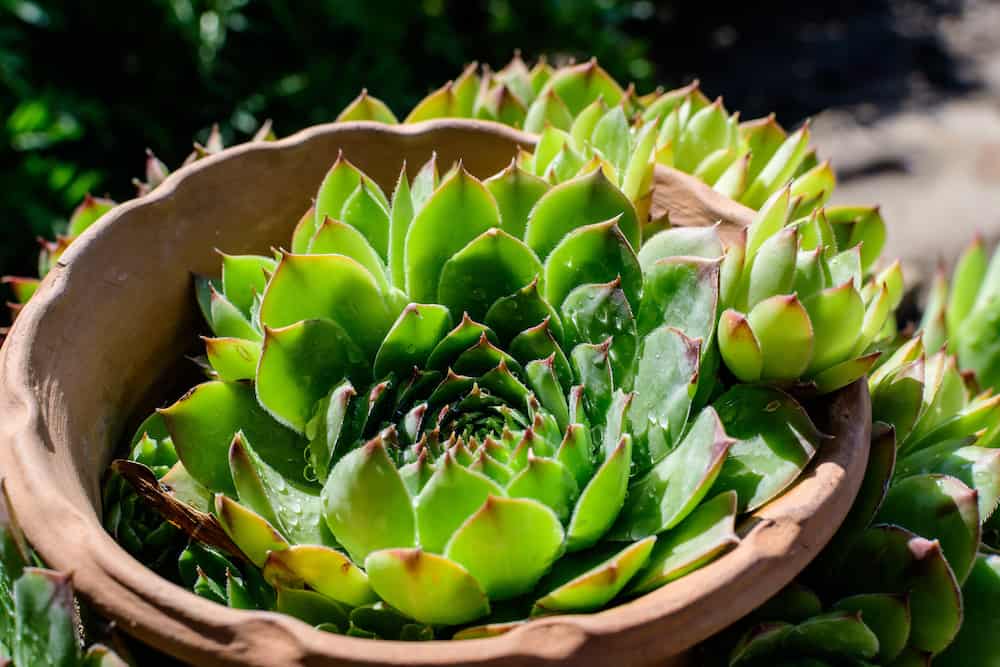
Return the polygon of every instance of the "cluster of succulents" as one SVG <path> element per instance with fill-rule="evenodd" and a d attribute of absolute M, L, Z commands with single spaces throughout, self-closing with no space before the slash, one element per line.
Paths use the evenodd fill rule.
<path fill-rule="evenodd" d="M 480 182 L 457 164 L 441 177 L 433 158 L 410 178 L 404 168 L 391 196 L 342 157 L 333 165 L 294 232 L 289 249 L 269 256 L 222 255 L 221 279 L 199 278 L 196 294 L 212 335 L 205 338 L 207 381 L 145 421 L 135 436 L 132 459 L 114 467 L 137 491 L 131 497 L 117 476 L 109 484 L 109 529 L 134 537 L 139 556 L 155 532 L 139 501 L 148 502 L 193 539 L 180 558 L 180 579 L 205 596 L 232 606 L 282 610 L 326 630 L 395 639 L 484 636 L 502 632 L 534 616 L 596 610 L 654 589 L 703 565 L 736 544 L 735 517 L 766 503 L 793 483 L 825 439 L 796 399 L 770 382 L 742 383 L 720 365 L 718 315 L 724 303 L 746 304 L 743 287 L 764 285 L 750 254 L 723 245 L 715 229 L 662 229 L 647 219 L 602 159 L 586 161 L 570 174 L 527 171 L 537 153 Z M 792 221 L 795 204 L 787 188 L 772 197 L 747 232 L 766 251 L 773 237 L 816 238 L 792 252 L 813 258 L 816 292 L 821 295 L 842 276 L 859 301 L 882 302 L 876 334 L 894 305 L 883 275 L 862 288 L 861 253 L 839 247 L 870 236 L 856 215 L 834 230 L 821 215 Z M 804 368 L 780 374 L 783 385 L 830 391 L 865 373 L 839 374 L 839 382 L 817 382 Z M 875 343 L 863 317 L 837 329 L 853 351 Z M 627 129 L 606 147 L 624 152 L 643 130 Z M 830 340 L 817 335 L 809 353 L 823 356 Z M 773 294 L 787 293 L 793 285 L 772 281 Z M 769 346 L 772 334 L 761 328 L 757 338 Z"/>
<path fill-rule="evenodd" d="M 0 479 L 0 667 L 125 667 L 127 663 L 112 650 L 100 644 L 93 644 L 83 651 L 78 630 L 78 616 L 69 575 L 39 567 L 35 556 L 27 545 L 13 516 L 9 514 L 5 488 Z"/>
<path fill-rule="evenodd" d="M 651 154 L 655 162 L 693 174 L 726 195 L 756 209 L 789 182 L 796 202 L 795 219 L 806 216 L 828 200 L 836 181 L 828 163 L 818 163 L 814 149 L 810 148 L 808 125 L 790 135 L 771 117 L 740 123 L 739 113 L 729 114 L 718 100 L 710 103 L 696 82 L 681 88 L 638 96 L 631 85 L 624 88 L 594 61 L 554 68 L 543 59 L 529 69 L 518 54 L 496 74 L 472 63 L 458 77 L 420 101 L 402 122 L 412 123 L 441 118 L 473 118 L 499 122 L 541 135 L 536 152 L 522 155 L 519 162 L 528 172 L 555 182 L 577 172 L 585 164 L 597 160 L 636 204 L 640 217 L 648 210 L 652 179 Z M 65 231 L 57 224 L 55 240 L 41 239 L 38 277 L 4 276 L 14 299 L 8 306 L 15 317 L 68 245 L 116 203 L 108 199 L 88 196 L 71 216 Z M 400 122 L 386 104 L 364 91 L 337 116 L 337 122 L 368 121 L 393 124 Z M 144 180 L 134 179 L 137 196 L 145 195 L 165 179 L 170 169 L 151 152 L 147 151 Z M 217 125 L 203 144 L 197 143 L 183 165 L 224 149 Z M 250 141 L 275 139 L 269 120 L 256 133 Z"/>
<path fill-rule="evenodd" d="M 985 251 L 982 239 L 976 237 L 957 260 L 950 283 L 941 269 L 937 272 L 930 287 L 921 327 L 926 348 L 934 350 L 944 347 L 957 356 L 961 368 L 974 372 L 979 382 L 986 387 L 1000 386 L 1000 338 L 996 335 L 1000 328 L 1000 253 L 994 253 L 992 260 Z"/>
<path fill-rule="evenodd" d="M 419 103 L 403 123 L 447 117 L 493 120 L 539 134 L 537 148 L 484 182 L 455 165 L 442 178 L 433 159 L 409 179 L 405 168 L 391 196 L 342 158 L 329 172 L 288 247 L 272 256 L 223 256 L 221 279 L 198 279 L 197 296 L 211 333 L 205 340 L 208 381 L 145 421 L 105 488 L 106 526 L 137 558 L 209 599 L 238 608 L 280 610 L 331 632 L 393 640 L 497 635 L 535 616 L 602 609 L 686 575 L 738 543 L 733 522 L 791 485 L 824 439 L 793 396 L 830 392 L 868 374 L 875 424 L 866 480 L 850 514 L 830 546 L 800 579 L 728 633 L 708 643 L 705 660 L 732 665 L 992 665 L 992 609 L 1000 599 L 1000 560 L 992 553 L 1000 527 L 1000 409 L 991 389 L 1000 380 L 994 316 L 1000 259 L 989 264 L 978 240 L 960 260 L 950 286 L 938 276 L 918 336 L 897 334 L 895 312 L 904 291 L 899 264 L 877 270 L 886 229 L 877 208 L 824 207 L 836 180 L 810 147 L 808 125 L 789 135 L 771 117 L 743 123 L 693 85 L 641 96 L 621 86 L 593 61 L 556 68 L 515 59 L 497 73 L 473 66 Z M 723 244 L 716 229 L 671 229 L 668 221 L 648 219 L 655 164 L 691 173 L 719 192 L 759 211 L 742 240 Z M 43 250 L 42 276 L 72 239 L 114 204 L 90 198 L 71 219 L 69 234 Z M 387 105 L 363 91 L 336 120 L 398 123 Z M 150 155 L 140 196 L 162 181 L 167 168 Z M 7 278 L 20 302 L 29 299 L 38 282 Z M 194 157 L 222 148 L 216 134 Z"/>
<path fill-rule="evenodd" d="M 980 289 L 986 263 L 978 240 L 960 261 L 956 276 L 970 276 L 970 263 L 981 263 L 970 291 L 951 289 L 936 280 L 922 329 L 911 337 L 898 337 L 886 351 L 892 353 L 871 373 L 869 381 L 875 425 L 866 477 L 851 512 L 828 547 L 799 580 L 754 613 L 744 624 L 744 635 L 713 642 L 717 663 L 730 665 L 783 664 L 837 665 L 842 664 L 903 665 L 994 665 L 1000 656 L 994 636 L 989 632 L 1000 592 L 1000 562 L 995 554 L 1000 488 L 1000 400 L 991 387 L 983 391 L 974 373 L 964 372 L 939 324 L 950 312 L 964 323 L 971 312 L 982 318 L 977 292 L 995 283 L 988 277 Z M 964 314 L 958 302 L 967 301 Z"/>

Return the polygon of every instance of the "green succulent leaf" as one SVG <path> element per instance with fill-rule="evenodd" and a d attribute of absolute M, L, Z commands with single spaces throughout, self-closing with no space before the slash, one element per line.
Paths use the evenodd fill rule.
<path fill-rule="evenodd" d="M 605 283 L 620 279 L 621 288 L 634 312 L 639 303 L 642 286 L 642 273 L 632 247 L 623 235 L 619 226 L 620 218 L 576 228 L 563 238 L 547 257 L 544 268 L 544 291 L 547 301 L 555 307 L 560 308 L 563 302 L 573 289 L 584 284 Z"/>
<path fill-rule="evenodd" d="M 461 167 L 444 180 L 414 217 L 406 237 L 405 250 L 406 291 L 415 301 L 431 303 L 435 300 L 443 268 L 448 260 L 476 237 L 494 227 L 500 227 L 500 214 L 496 201 L 487 188 Z M 462 226 L 454 225 L 455 216 L 461 216 Z"/>
<path fill-rule="evenodd" d="M 464 567 L 481 586 L 492 601 L 512 598 L 527 592 L 533 587 L 563 550 L 563 528 L 554 512 L 543 504 L 529 499 L 491 496 L 452 536 L 445 550 L 445 557 Z"/>
<path fill-rule="evenodd" d="M 910 633 L 910 613 L 908 599 L 903 595 L 879 594 L 862 594 L 841 599 L 832 606 L 834 610 L 860 614 L 862 620 L 878 639 L 879 650 L 875 657 L 880 663 L 891 664 L 902 652 L 906 646 Z"/>
<path fill-rule="evenodd" d="M 900 526 L 926 538 L 939 540 L 945 557 L 960 584 L 964 581 L 974 564 L 980 537 L 980 519 L 977 503 L 977 494 L 959 480 L 945 475 L 916 475 L 899 481 L 890 488 L 883 504 L 875 518 L 876 522 Z"/>
<path fill-rule="evenodd" d="M 318 487 L 296 483 L 286 479 L 262 460 L 241 431 L 234 436 L 229 452 L 229 461 L 232 477 L 240 502 L 263 517 L 276 528 L 292 543 L 303 544 L 322 544 L 330 541 L 321 529 L 321 506 Z"/>
<path fill-rule="evenodd" d="M 391 373 L 405 377 L 415 367 L 423 367 L 430 354 L 445 337 L 452 326 L 452 318 L 447 308 L 437 304 L 420 304 L 412 303 L 406 306 L 386 335 L 375 357 L 373 369 L 376 377 L 385 377 Z"/>
<path fill-rule="evenodd" d="M 609 351 L 610 361 L 614 376 L 619 384 L 629 386 L 634 373 L 638 350 L 638 335 L 635 318 L 621 285 L 621 279 L 617 278 L 609 283 L 587 284 L 578 286 L 568 294 L 561 307 L 561 318 L 564 328 L 564 346 L 569 350 L 581 343 L 599 344 L 611 337 L 612 341 Z"/>
<path fill-rule="evenodd" d="M 276 610 L 314 626 L 335 627 L 339 633 L 347 630 L 349 609 L 344 605 L 317 592 L 278 586 L 277 591 Z"/>
<path fill-rule="evenodd" d="M 322 492 L 323 512 L 326 523 L 340 544 L 344 546 L 355 562 L 363 562 L 369 553 L 382 549 L 416 546 L 416 517 L 410 496 L 381 438 L 375 438 L 342 458 L 332 469 Z"/>
<path fill-rule="evenodd" d="M 726 433 L 737 441 L 731 446 L 713 491 L 735 490 L 738 494 L 740 511 L 752 511 L 784 491 L 798 476 L 811 459 L 825 436 L 819 432 L 804 409 L 790 396 L 776 389 L 760 386 L 736 385 L 719 398 L 714 404 Z"/>
<path fill-rule="evenodd" d="M 686 425 L 697 386 L 701 343 L 692 340 L 676 329 L 665 325 L 655 330 L 643 339 L 634 386 L 637 393 L 629 414 L 636 443 L 635 461 L 639 470 L 643 471 L 657 463 L 675 447 Z"/>
<path fill-rule="evenodd" d="M 980 553 L 962 589 L 964 612 L 963 622 L 959 633 L 945 651 L 934 658 L 935 663 L 944 667 L 956 667 L 968 665 L 981 665 L 985 667 L 995 667 L 1000 664 L 1000 653 L 995 640 L 999 620 L 996 611 L 1000 598 L 1000 556 Z"/>
<path fill-rule="evenodd" d="M 370 553 L 364 563 L 373 588 L 379 596 L 407 615 L 423 623 L 452 625 L 470 622 L 489 613 L 490 603 L 482 587 L 468 571 L 453 560 L 416 549 L 387 549 Z"/>
<path fill-rule="evenodd" d="M 473 319 L 482 320 L 492 305 L 499 299 L 516 292 L 542 274 L 542 265 L 531 249 L 518 239 L 497 228 L 492 228 L 474 239 L 449 259 L 442 267 L 436 302 L 446 305 L 456 317 L 466 311 Z"/>
<path fill-rule="evenodd" d="M 307 319 L 279 329 L 267 329 L 257 369 L 255 388 L 258 401 L 277 421 L 300 433 L 304 433 L 307 422 L 313 416 L 316 404 L 338 383 L 346 378 L 356 382 L 364 381 L 371 371 L 364 352 L 341 326 L 334 321 L 323 319 Z"/>
<path fill-rule="evenodd" d="M 547 191 L 538 201 L 529 215 L 525 232 L 525 241 L 543 261 L 573 230 L 616 218 L 621 234 L 633 250 L 640 246 L 641 234 L 640 225 L 633 205 L 623 193 L 607 178 L 602 169 L 595 169 L 561 184 Z"/>
<path fill-rule="evenodd" d="M 709 491 L 718 476 L 729 449 L 736 442 L 727 436 L 715 411 L 711 408 L 705 408 L 693 423 L 680 443 L 654 466 L 650 471 L 630 485 L 623 510 L 612 533 L 619 538 L 632 541 L 661 533 L 674 527 L 693 511 Z"/>
<path fill-rule="evenodd" d="M 574 511 L 567 529 L 567 550 L 577 551 L 594 545 L 610 528 L 620 512 L 626 497 L 630 468 L 632 449 L 632 438 L 626 433 L 621 438 L 614 450 L 610 452 L 582 492 Z"/>
<path fill-rule="evenodd" d="M 201 484 L 211 490 L 229 493 L 234 491 L 228 463 L 228 451 L 233 438 L 237 432 L 242 430 L 248 439 L 257 444 L 257 451 L 264 460 L 288 480 L 304 480 L 303 452 L 306 444 L 297 434 L 276 422 L 258 404 L 251 387 L 241 383 L 209 382 L 197 386 L 184 397 L 166 409 L 159 411 L 185 469 Z"/>
<path fill-rule="evenodd" d="M 47 667 L 74 667 L 79 664 L 80 658 L 79 640 L 76 632 L 75 609 L 69 576 L 48 570 L 33 568 L 25 568 L 21 576 L 13 583 L 12 592 L 14 611 L 12 650 L 11 656 L 17 665 L 37 665 Z"/>
<path fill-rule="evenodd" d="M 261 343 L 241 338 L 203 338 L 209 362 L 221 380 L 228 382 L 234 382 L 254 379 L 261 352 Z"/>
<path fill-rule="evenodd" d="M 345 555 L 330 547 L 312 544 L 297 544 L 285 550 L 272 551 L 268 556 L 263 569 L 263 575 L 274 586 L 295 587 L 305 585 L 324 596 L 351 607 L 356 607 L 376 602 L 377 598 L 370 586 L 366 573 L 353 564 Z"/>
<path fill-rule="evenodd" d="M 371 273 L 355 260 L 342 255 L 305 255 L 283 254 L 264 294 L 260 312 L 261 324 L 271 329 L 281 329 L 305 320 L 316 319 L 332 320 L 370 357 L 374 356 L 379 344 L 394 321 L 398 311 L 391 307 L 384 297 Z"/>
<path fill-rule="evenodd" d="M 215 496 L 215 513 L 222 528 L 232 541 L 251 562 L 258 567 L 263 567 L 270 552 L 287 549 L 289 544 L 273 525 L 259 514 L 220 493 Z"/>
<path fill-rule="evenodd" d="M 879 525 L 867 530 L 855 541 L 837 574 L 838 586 L 843 593 L 878 593 L 905 594 L 909 597 L 912 624 L 909 643 L 913 648 L 934 653 L 942 650 L 952 642 L 962 622 L 962 604 L 959 586 L 938 542 L 925 539 L 897 526 Z M 867 567 L 857 567 L 856 563 L 866 563 Z"/>
<path fill-rule="evenodd" d="M 717 495 L 700 505 L 673 529 L 659 536 L 646 566 L 630 587 L 630 593 L 637 594 L 647 592 L 681 577 L 707 564 L 738 543 L 739 539 L 735 533 L 734 522 L 737 511 L 737 496 L 735 492 L 729 491 Z"/>
<path fill-rule="evenodd" d="M 657 539 L 652 536 L 623 547 L 614 544 L 615 551 L 608 556 L 605 550 L 597 550 L 573 561 L 561 560 L 553 573 L 543 581 L 542 588 L 551 590 L 533 604 L 531 615 L 538 616 L 547 614 L 592 612 L 600 609 L 614 598 L 645 565 Z"/>
<path fill-rule="evenodd" d="M 442 553 L 453 533 L 492 496 L 505 496 L 503 489 L 487 476 L 473 471 L 459 464 L 451 453 L 446 453 L 416 499 L 416 519 L 420 546 L 428 552 Z"/>

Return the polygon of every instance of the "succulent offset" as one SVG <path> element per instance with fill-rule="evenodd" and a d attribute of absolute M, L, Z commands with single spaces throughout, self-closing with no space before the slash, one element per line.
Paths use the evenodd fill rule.
<path fill-rule="evenodd" d="M 993 338 L 973 322 L 987 319 L 996 278 L 992 273 L 984 280 L 986 261 L 978 239 L 960 262 L 951 291 L 939 275 L 932 286 L 923 326 L 914 337 L 901 336 L 886 346 L 889 353 L 869 378 L 875 429 L 866 477 L 851 512 L 835 537 L 802 578 L 754 613 L 743 635 L 714 640 L 706 648 L 718 664 L 903 665 L 993 665 L 1000 659 L 1000 649 L 991 630 L 1000 593 L 1000 565 L 995 554 L 1000 500 L 1000 396 L 995 395 L 992 380 L 983 391 L 975 374 L 963 370 L 962 358 L 945 351 L 977 339 L 988 346 Z M 990 364 L 971 367 L 989 377 Z M 944 322 L 948 316 L 961 324 L 948 327 Z"/>
<path fill-rule="evenodd" d="M 70 575 L 38 567 L 36 558 L 27 545 L 13 516 L 9 516 L 5 485 L 0 478 L 0 665 L 14 667 L 125 667 L 126 663 L 114 651 L 98 643 L 82 651 L 77 630 L 78 621 Z"/>
<path fill-rule="evenodd" d="M 199 535 L 180 556 L 179 578 L 203 595 L 234 606 L 283 610 L 326 630 L 395 639 L 490 636 L 539 615 L 597 610 L 665 584 L 708 562 L 735 544 L 734 517 L 763 505 L 793 483 L 825 439 L 795 399 L 771 383 L 740 384 L 721 369 L 716 333 L 727 262 L 716 228 L 664 230 L 644 217 L 618 184 L 618 170 L 599 161 L 586 161 L 571 175 L 538 177 L 516 163 L 482 182 L 456 164 L 441 178 L 434 158 L 409 178 L 405 167 L 391 196 L 341 157 L 320 184 L 313 207 L 298 222 L 289 248 L 269 256 L 223 255 L 221 279 L 199 279 L 196 292 L 212 335 L 205 339 L 208 381 L 148 419 L 135 436 L 132 461 L 118 462 L 115 468 L 178 527 Z M 107 496 L 110 529 L 136 540 L 134 552 L 148 559 L 142 538 L 159 530 L 116 477 Z M 786 385 L 829 391 L 858 378 L 864 371 L 825 386 L 785 372 Z M 771 206 L 750 227 L 751 238 L 762 236 Z M 774 200 L 790 202 L 785 189 Z"/>

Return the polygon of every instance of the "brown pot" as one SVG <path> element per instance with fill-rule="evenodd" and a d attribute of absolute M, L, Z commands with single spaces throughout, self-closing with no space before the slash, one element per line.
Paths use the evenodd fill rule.
<path fill-rule="evenodd" d="M 745 615 L 791 581 L 829 540 L 857 493 L 867 460 L 870 408 L 864 381 L 835 394 L 818 418 L 833 437 L 793 489 L 745 520 L 741 545 L 711 565 L 638 599 L 598 614 L 543 618 L 498 638 L 453 642 L 404 643 L 369 640 L 326 634 L 282 614 L 228 610 L 155 576 L 121 548 L 101 527 L 100 481 L 137 408 L 156 395 L 160 379 L 190 345 L 197 314 L 191 287 L 191 272 L 212 273 L 219 265 L 215 247 L 231 252 L 261 252 L 286 242 L 299 215 L 339 150 L 387 189 L 393 187 L 401 157 L 415 170 L 435 149 L 443 165 L 461 157 L 469 171 L 483 178 L 508 164 L 518 145 L 531 145 L 532 137 L 498 125 L 464 121 L 439 121 L 399 128 L 365 123 L 320 125 L 280 141 L 239 146 L 180 170 L 148 197 L 119 206 L 72 245 L 18 319 L 0 355 L 0 468 L 6 477 L 14 511 L 41 557 L 52 567 L 72 572 L 76 589 L 93 606 L 135 637 L 173 656 L 200 665 L 252 665 L 256 666 L 504 664 L 531 665 L 684 664 L 687 649 Z M 750 212 L 682 174 L 660 169 L 658 181 L 667 185 L 654 204 L 682 212 L 685 224 L 707 224 L 722 216 L 744 225 Z"/>

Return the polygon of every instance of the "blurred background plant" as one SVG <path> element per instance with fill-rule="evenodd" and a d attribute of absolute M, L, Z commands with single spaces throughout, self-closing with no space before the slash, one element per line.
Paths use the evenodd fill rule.
<path fill-rule="evenodd" d="M 878 114 L 968 89 L 970 84 L 936 28 L 940 21 L 956 14 L 965 3 L 958 0 L 914 1 L 858 0 L 841 4 L 837 16 L 804 3 L 778 0 L 766 7 L 726 0 L 708 12 L 696 3 L 631 0 L 566 1 L 348 0 L 292 4 L 276 0 L 153 0 L 139 3 L 108 0 L 96 7 L 65 0 L 0 0 L 0 274 L 32 274 L 36 258 L 36 236 L 52 237 L 87 192 L 123 200 L 134 195 L 131 178 L 141 173 L 146 147 L 174 167 L 190 152 L 192 138 L 205 142 L 212 123 L 218 121 L 226 144 L 246 139 L 269 117 L 280 135 L 333 118 L 364 86 L 400 113 L 474 59 L 499 66 L 519 47 L 529 59 L 545 52 L 561 59 L 595 57 L 614 75 L 647 91 L 657 85 L 676 86 L 700 75 L 709 94 L 725 91 L 727 106 L 752 117 L 774 110 L 786 127 L 827 107 L 874 103 Z"/>

